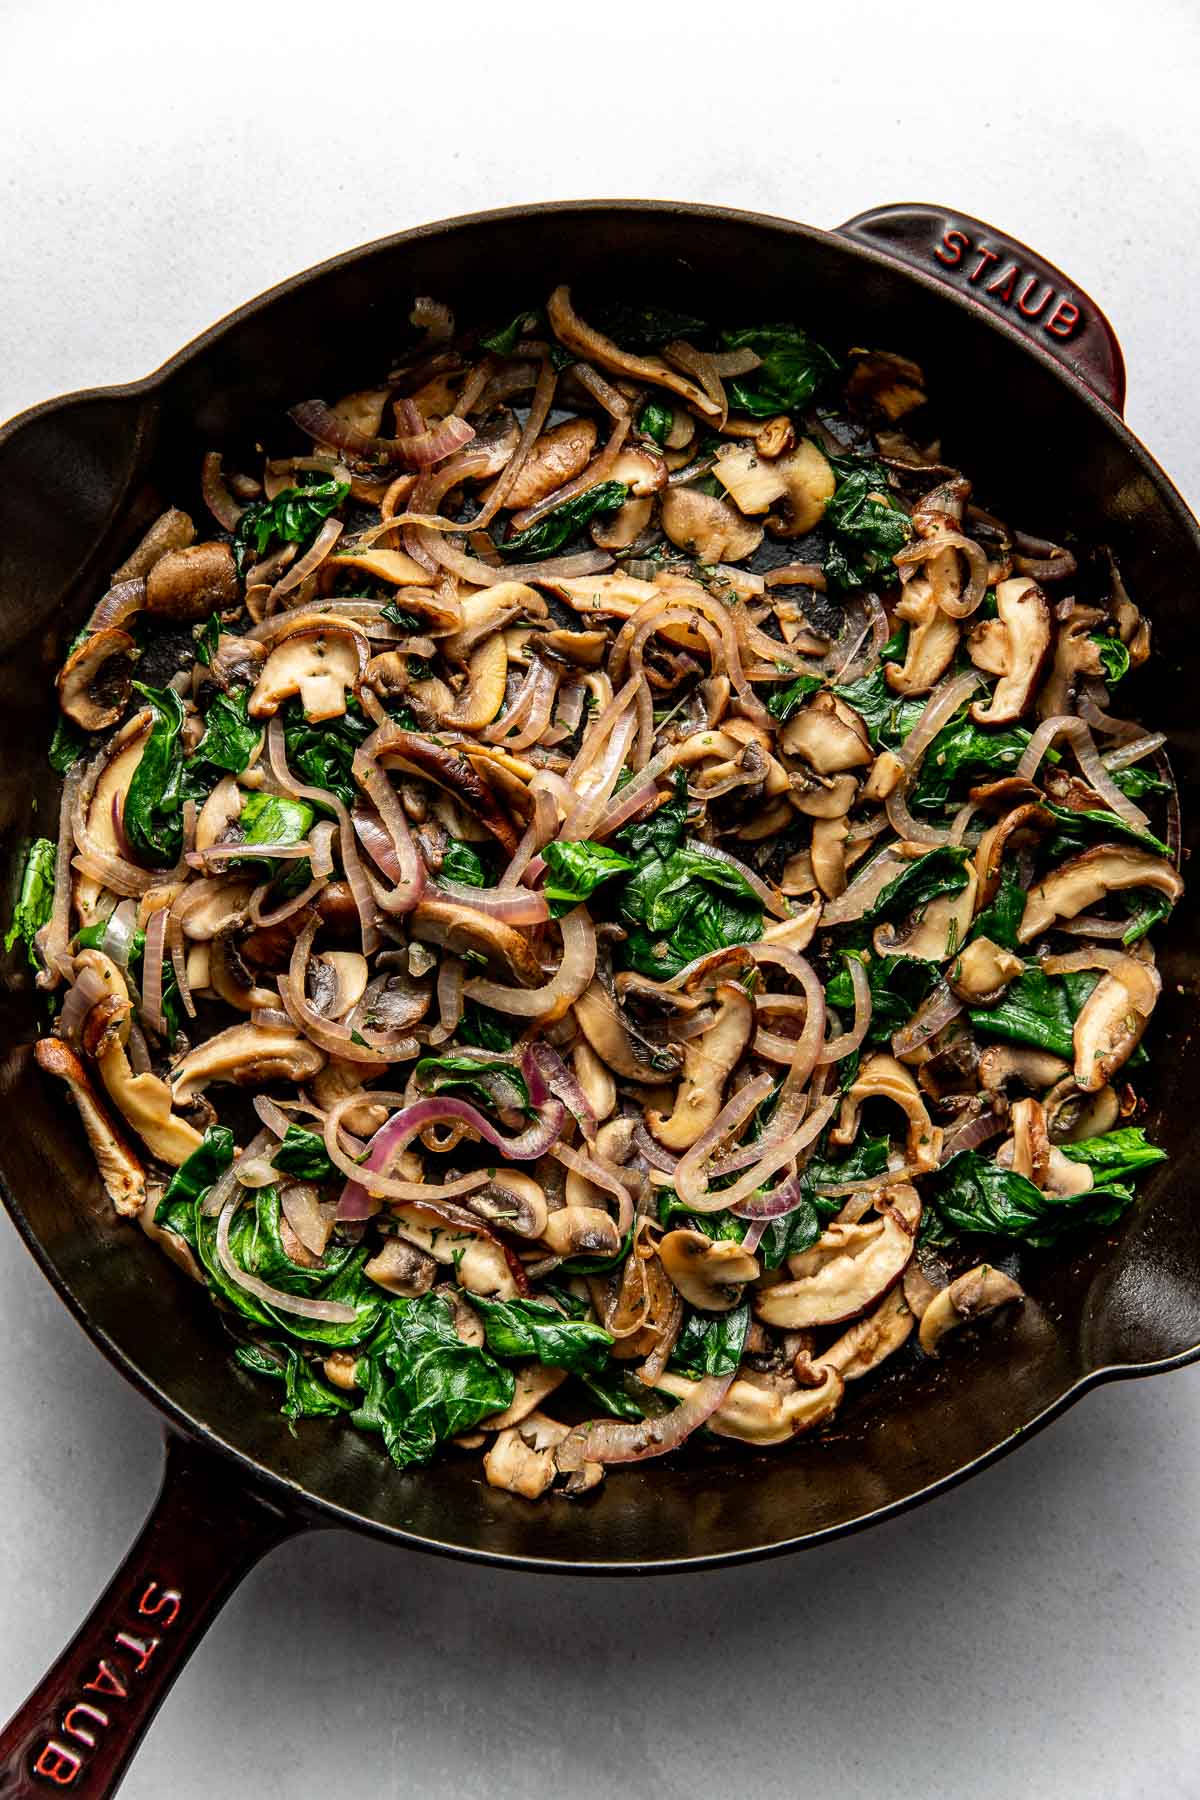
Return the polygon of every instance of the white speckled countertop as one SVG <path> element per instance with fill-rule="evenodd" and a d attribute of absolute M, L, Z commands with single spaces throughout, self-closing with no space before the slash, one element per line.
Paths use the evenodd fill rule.
<path fill-rule="evenodd" d="M 979 8 L 848 0 L 826 9 L 767 1 L 741 15 L 705 5 L 450 8 L 209 5 L 193 20 L 144 0 L 47 8 L 8 0 L 0 88 L 0 297 L 5 325 L 0 418 L 59 391 L 141 376 L 228 308 L 338 249 L 429 218 L 529 199 L 644 194 L 727 203 L 831 224 L 885 199 L 942 199 L 1039 246 L 1105 305 L 1123 343 L 1130 372 L 1129 419 L 1194 503 L 1200 500 L 1195 213 L 1200 16 L 1193 0 L 1064 0 Z M 424 1794 L 585 1800 L 621 1791 L 683 1796 L 888 1793 L 898 1800 L 1196 1800 L 1200 1629 L 1200 1371 L 1106 1389 L 980 1479 L 876 1531 L 788 1561 L 654 1583 L 530 1578 L 409 1556 L 338 1533 L 283 1547 L 250 1578 L 212 1629 L 148 1737 L 123 1790 L 133 1800 Z M 0 1311 L 7 1343 L 0 1420 L 0 1717 L 21 1699 L 103 1586 L 153 1495 L 159 1459 L 158 1421 L 81 1336 L 0 1215 Z"/>

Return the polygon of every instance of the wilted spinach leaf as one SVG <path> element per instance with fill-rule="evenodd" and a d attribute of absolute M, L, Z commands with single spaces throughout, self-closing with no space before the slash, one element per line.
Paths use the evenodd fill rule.
<path fill-rule="evenodd" d="M 251 1372 L 285 1382 L 285 1399 L 280 1411 L 293 1422 L 300 1418 L 335 1416 L 353 1409 L 356 1403 L 350 1395 L 340 1393 L 318 1377 L 303 1356 L 290 1345 L 280 1342 L 269 1350 L 256 1344 L 241 1344 L 234 1352 L 235 1361 Z"/>
<path fill-rule="evenodd" d="M 941 896 L 960 893 L 966 886 L 968 878 L 965 865 L 971 852 L 964 846 L 945 845 L 931 850 L 907 865 L 892 881 L 885 885 L 863 916 L 865 924 L 874 924 L 882 920 L 903 918 Z"/>
<path fill-rule="evenodd" d="M 1137 843 L 1161 856 L 1170 856 L 1169 847 L 1154 834 L 1131 826 L 1118 815 L 1106 809 L 1076 810 L 1045 800 L 1041 804 L 1062 826 L 1047 844 L 1047 854 L 1054 861 L 1079 853 L 1100 839 L 1116 837 Z"/>
<path fill-rule="evenodd" d="M 1097 633 L 1092 635 L 1092 640 L 1098 647 L 1100 661 L 1104 672 L 1103 678 L 1110 687 L 1116 685 L 1129 671 L 1131 660 L 1129 650 L 1119 638 Z"/>
<path fill-rule="evenodd" d="M 704 1314 L 689 1310 L 670 1360 L 670 1368 L 693 1377 L 712 1375 L 721 1376 L 734 1372 L 740 1364 L 749 1327 L 751 1312 L 749 1300 L 724 1314 Z"/>
<path fill-rule="evenodd" d="M 580 1372 L 579 1379 L 586 1390 L 603 1410 L 611 1415 L 625 1420 L 636 1421 L 647 1417 L 652 1391 L 614 1365 L 599 1373 Z"/>
<path fill-rule="evenodd" d="M 1073 1057 L 1072 1029 L 1077 1008 L 1072 1007 L 1069 991 L 1061 978 L 1048 977 L 1037 965 L 1030 965 L 1018 979 L 1007 987 L 999 1003 L 991 1007 L 970 1008 L 968 1016 L 975 1027 L 986 1035 L 1010 1042 L 1030 1044 L 1070 1061 Z"/>
<path fill-rule="evenodd" d="M 422 1058 L 415 1066 L 415 1080 L 424 1093 L 460 1089 L 485 1108 L 497 1107 L 528 1112 L 531 1108 L 527 1085 L 520 1071 L 508 1064 L 496 1064 L 466 1055 L 447 1054 Z"/>
<path fill-rule="evenodd" d="M 910 806 L 916 814 L 941 814 L 955 783 L 965 786 L 982 778 L 999 779 L 1014 771 L 1032 734 L 1020 727 L 983 729 L 971 722 L 964 707 L 935 737 L 926 752 L 910 798 Z"/>
<path fill-rule="evenodd" d="M 731 410 L 757 418 L 801 411 L 838 370 L 837 359 L 796 325 L 775 324 L 724 330 L 721 334 L 722 350 L 748 349 L 761 358 L 761 365 L 744 376 L 728 379 L 725 384 Z"/>
<path fill-rule="evenodd" d="M 788 684 L 775 686 L 767 697 L 766 704 L 768 712 L 781 723 L 787 722 L 800 707 L 808 696 L 823 686 L 823 679 L 814 675 L 801 675 Z"/>
<path fill-rule="evenodd" d="M 889 661 L 903 662 L 906 654 L 907 626 L 900 626 L 884 647 L 879 663 L 873 673 L 852 683 L 835 686 L 832 691 L 861 716 L 874 747 L 894 747 L 900 740 L 900 733 L 894 728 L 900 708 L 906 704 L 887 684 L 885 664 Z M 889 742 L 883 741 L 885 733 Z"/>
<path fill-rule="evenodd" d="M 655 441 L 661 447 L 665 445 L 674 422 L 674 413 L 672 408 L 655 401 L 649 401 L 643 407 L 637 421 L 638 430 Z"/>
<path fill-rule="evenodd" d="M 544 1364 L 577 1372 L 601 1373 L 607 1363 L 613 1339 L 600 1325 L 581 1319 L 566 1318 L 555 1306 L 535 1298 L 493 1302 L 472 1294 L 471 1303 L 483 1320 L 488 1348 L 498 1357 L 534 1358 Z"/>
<path fill-rule="evenodd" d="M 1144 1129 L 1136 1127 L 1122 1127 L 1094 1137 L 1060 1145 L 1060 1149 L 1067 1158 L 1085 1164 L 1092 1169 L 1095 1182 L 1098 1187 L 1135 1177 L 1142 1170 L 1167 1159 L 1167 1153 L 1148 1142 Z"/>
<path fill-rule="evenodd" d="M 688 339 L 707 330 L 705 322 L 693 316 L 665 308 L 623 301 L 617 301 L 599 307 L 593 318 L 597 328 L 627 350 L 638 352 L 658 349 L 676 339 Z"/>
<path fill-rule="evenodd" d="M 694 959 L 710 951 L 757 940 L 762 932 L 762 904 L 738 871 L 687 845 L 670 851 L 665 858 L 651 852 L 623 884 L 617 900 L 618 915 L 630 933 L 620 949 L 626 964 L 653 978 L 670 978 Z"/>
<path fill-rule="evenodd" d="M 271 1166 L 278 1172 L 292 1176 L 295 1180 L 318 1183 L 331 1179 L 337 1172 L 328 1155 L 322 1135 L 289 1122 L 284 1138 L 270 1156 Z"/>
<path fill-rule="evenodd" d="M 365 1397 L 351 1418 L 360 1428 L 381 1432 L 389 1455 L 400 1469 L 428 1462 L 441 1442 L 470 1430 L 488 1415 L 506 1409 L 515 1392 L 515 1377 L 483 1350 L 463 1344 L 456 1333 L 449 1305 L 440 1296 L 428 1294 L 416 1299 L 396 1298 L 389 1303 L 378 1334 L 367 1350 L 368 1380 Z"/>
<path fill-rule="evenodd" d="M 55 887 L 56 844 L 49 839 L 40 838 L 33 841 L 26 854 L 19 892 L 10 926 L 4 940 L 4 949 L 10 952 L 18 941 L 23 942 L 30 966 L 37 971 L 42 967 L 35 950 L 35 935 L 49 920 L 52 911 Z"/>
<path fill-rule="evenodd" d="M 241 773 L 248 765 L 263 733 L 263 725 L 248 718 L 249 689 L 241 688 L 232 693 L 221 693 L 212 700 L 205 714 L 205 731 L 196 748 L 192 761 L 209 765 L 233 774 Z"/>
<path fill-rule="evenodd" d="M 1079 1229 L 1110 1225 L 1128 1208 L 1134 1197 L 1132 1187 L 1111 1181 L 1082 1195 L 1064 1197 L 1041 1191 L 1025 1177 L 985 1160 L 975 1152 L 964 1151 L 954 1156 L 926 1181 L 933 1216 L 959 1232 L 1000 1236 L 1038 1247 L 1049 1247 Z"/>
<path fill-rule="evenodd" d="M 159 867 L 173 864 L 178 858 L 182 843 L 181 805 L 172 790 L 180 761 L 178 742 L 185 716 L 182 700 L 172 688 L 153 689 L 135 681 L 134 688 L 147 701 L 154 714 L 154 722 L 143 753 L 131 777 L 124 798 L 122 818 L 125 834 L 136 854 L 149 865 Z"/>
<path fill-rule="evenodd" d="M 487 870 L 479 853 L 473 846 L 465 842 L 451 838 L 447 840 L 440 872 L 445 878 L 462 884 L 481 888 L 494 885 L 494 880 Z"/>
<path fill-rule="evenodd" d="M 885 470 L 876 463 L 863 459 L 831 457 L 830 462 L 839 483 L 826 508 L 823 522 L 831 537 L 822 566 L 828 583 L 836 592 L 854 589 L 873 581 L 886 585 L 899 579 L 893 558 L 907 545 L 912 529 L 910 519 L 890 490 Z"/>
<path fill-rule="evenodd" d="M 1010 860 L 1002 862 L 1000 883 L 992 902 L 976 916 L 969 936 L 972 940 L 979 937 L 986 937 L 996 944 L 1013 951 L 1019 950 L 1017 934 L 1024 911 L 1026 894 L 1019 880 L 1015 863 Z"/>
<path fill-rule="evenodd" d="M 345 715 L 321 722 L 308 722 L 298 697 L 288 701 L 282 713 L 288 766 L 308 783 L 336 794 L 348 808 L 353 806 L 357 791 L 351 770 L 355 751 L 375 728 L 352 696 L 348 696 Z"/>
<path fill-rule="evenodd" d="M 196 656 L 198 661 L 206 667 L 210 667 L 217 650 L 221 633 L 221 620 L 219 612 L 214 611 L 196 633 Z"/>
<path fill-rule="evenodd" d="M 322 478 L 317 471 L 303 471 L 298 486 L 283 490 L 274 499 L 253 502 L 244 509 L 234 532 L 234 553 L 238 573 L 243 574 L 249 561 L 261 559 L 269 549 L 285 542 L 295 542 L 306 549 L 323 522 L 347 497 L 350 484 Z"/>
<path fill-rule="evenodd" d="M 604 882 L 619 874 L 631 872 L 636 866 L 634 861 L 608 846 L 587 840 L 560 841 L 547 844 L 542 853 L 550 873 L 541 888 L 549 904 L 552 916 L 557 917 L 584 901 Z"/>
<path fill-rule="evenodd" d="M 517 1022 L 496 1011 L 470 999 L 466 999 L 461 1020 L 456 1035 L 463 1043 L 494 1051 L 504 1051 L 512 1049 L 519 1027 Z"/>
<path fill-rule="evenodd" d="M 663 859 L 684 842 L 689 808 L 686 771 L 678 767 L 674 774 L 673 795 L 644 820 L 627 825 L 615 834 L 615 840 L 624 854 L 636 859 L 652 853 Z"/>
<path fill-rule="evenodd" d="M 907 1024 L 939 979 L 939 966 L 935 961 L 894 955 L 863 957 L 856 950 L 849 952 L 866 963 L 872 1002 L 872 1014 L 866 1042 L 868 1046 L 886 1042 L 896 1030 Z M 849 971 L 843 966 L 825 983 L 827 1003 L 840 1012 L 850 1013 L 855 1005 Z"/>
<path fill-rule="evenodd" d="M 496 546 L 502 559 L 509 561 L 541 560 L 554 554 L 595 516 L 622 506 L 629 495 L 627 484 L 616 481 L 601 482 L 554 509 L 537 522 Z"/>

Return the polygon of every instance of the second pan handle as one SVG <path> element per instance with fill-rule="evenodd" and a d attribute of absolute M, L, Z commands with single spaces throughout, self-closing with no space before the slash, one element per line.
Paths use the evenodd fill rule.
<path fill-rule="evenodd" d="M 189 1656 L 235 1586 L 270 1548 L 309 1526 L 305 1518 L 287 1514 L 243 1483 L 229 1461 L 169 1433 L 162 1489 L 140 1535 L 74 1639 L 0 1735 L 0 1800 L 29 1800 L 55 1792 L 102 1800 L 115 1793 L 143 1734 Z"/>
<path fill-rule="evenodd" d="M 945 282 L 981 308 L 999 316 L 1066 366 L 1116 413 L 1122 414 L 1125 396 L 1125 371 L 1122 353 L 1111 324 L 1093 300 L 1054 265 L 1016 239 L 971 216 L 946 208 L 917 203 L 901 203 L 873 209 L 855 216 L 840 231 Z"/>

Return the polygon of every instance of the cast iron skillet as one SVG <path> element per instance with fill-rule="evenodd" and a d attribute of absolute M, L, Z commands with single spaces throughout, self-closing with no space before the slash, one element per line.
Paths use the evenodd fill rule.
<path fill-rule="evenodd" d="M 1031 1259 L 1021 1275 L 1031 1297 L 1011 1331 L 935 1362 L 912 1357 L 850 1400 L 830 1437 L 753 1457 L 729 1446 L 612 1474 L 593 1497 L 534 1505 L 483 1485 L 475 1457 L 399 1475 L 371 1439 L 322 1421 L 290 1433 L 252 1378 L 236 1371 L 214 1307 L 106 1204 L 72 1114 L 31 1063 L 40 1005 L 14 957 L 0 999 L 0 1089 L 5 1103 L 0 1168 L 6 1204 L 34 1256 L 95 1343 L 167 1418 L 165 1483 L 149 1522 L 75 1641 L 0 1737 L 0 1796 L 65 1788 L 87 1796 L 110 1794 L 171 1680 L 234 1584 L 272 1544 L 317 1525 L 346 1524 L 406 1545 L 519 1568 L 576 1572 L 682 1570 L 798 1548 L 887 1516 L 982 1467 L 1100 1380 L 1178 1367 L 1200 1356 L 1200 1129 L 1190 995 L 1200 884 L 1192 883 L 1164 948 L 1148 1123 L 1171 1154 L 1121 1228 L 1069 1255 Z M 51 677 L 70 635 L 139 531 L 168 502 L 194 506 L 202 448 L 278 441 L 285 406 L 309 392 L 333 397 L 384 369 L 414 293 L 445 298 L 466 318 L 508 316 L 564 278 L 590 296 L 615 287 L 739 319 L 798 318 L 825 342 L 902 349 L 926 367 L 949 458 L 970 470 L 983 501 L 1058 539 L 1066 529 L 1114 547 L 1132 593 L 1154 621 L 1157 653 L 1140 708 L 1168 733 L 1184 793 L 1200 782 L 1192 596 L 1200 586 L 1200 531 L 1162 471 L 1122 424 L 1123 361 L 1104 315 L 1054 267 L 975 219 L 920 205 L 864 213 L 835 235 L 765 217 L 691 205 L 597 202 L 495 212 L 407 232 L 325 263 L 232 315 L 145 382 L 53 400 L 0 433 L 0 824 L 11 891 L 19 846 L 56 805 L 43 751 L 55 716 Z M 1184 815 L 1190 845 L 1200 807 Z"/>

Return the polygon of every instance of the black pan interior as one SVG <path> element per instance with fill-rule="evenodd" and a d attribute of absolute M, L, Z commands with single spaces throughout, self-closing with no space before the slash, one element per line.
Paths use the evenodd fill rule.
<path fill-rule="evenodd" d="M 204 448 L 281 441 L 287 404 L 368 383 L 389 365 L 414 294 L 445 297 L 465 320 L 508 317 L 565 278 L 585 297 L 635 293 L 718 319 L 797 318 L 837 350 L 858 344 L 904 350 L 926 366 L 949 460 L 962 459 L 981 499 L 1033 531 L 1110 543 L 1134 596 L 1154 621 L 1157 654 L 1136 698 L 1143 715 L 1171 734 L 1190 847 L 1196 818 L 1186 799 L 1200 776 L 1200 662 L 1190 638 L 1192 596 L 1200 584 L 1200 538 L 1178 496 L 1128 433 L 1057 368 L 933 284 L 838 238 L 771 220 L 698 208 L 596 204 L 492 215 L 416 232 L 343 258 L 233 317 L 148 383 L 40 409 L 0 443 L 0 836 L 10 889 L 22 841 L 55 817 L 55 784 L 43 757 L 55 715 L 51 679 L 65 644 L 125 549 L 164 503 L 200 507 L 196 478 Z M 294 1438 L 252 1377 L 235 1370 L 214 1308 L 136 1231 L 110 1215 L 71 1114 L 30 1063 L 39 1010 L 27 973 L 10 957 L 0 994 L 1 1175 L 17 1224 L 92 1335 L 174 1416 L 347 1521 L 453 1551 L 547 1566 L 651 1567 L 764 1552 L 864 1521 L 960 1473 L 1006 1444 L 1101 1371 L 1161 1365 L 1200 1344 L 1199 1136 L 1193 938 L 1200 894 L 1182 900 L 1162 956 L 1164 995 L 1155 1022 L 1150 1126 L 1173 1157 L 1144 1188 L 1142 1203 L 1114 1234 L 1090 1239 L 1075 1257 L 1027 1257 L 1019 1270 L 1031 1298 L 1014 1328 L 936 1362 L 907 1360 L 849 1397 L 832 1433 L 756 1456 L 724 1445 L 614 1475 L 586 1501 L 531 1504 L 483 1485 L 477 1458 L 448 1459 L 415 1475 L 398 1475 L 372 1440 L 326 1421 L 303 1422 Z"/>

